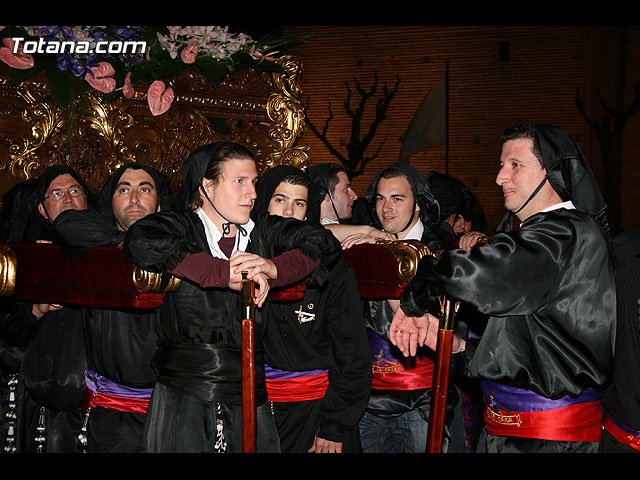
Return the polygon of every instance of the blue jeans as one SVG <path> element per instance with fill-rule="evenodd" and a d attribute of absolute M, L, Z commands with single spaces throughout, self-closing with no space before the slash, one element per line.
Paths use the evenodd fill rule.
<path fill-rule="evenodd" d="M 427 443 L 428 423 L 419 413 L 417 409 L 411 411 L 392 418 L 385 418 L 376 416 L 366 411 L 360 422 L 360 431 L 362 448 L 364 453 L 425 453 Z"/>

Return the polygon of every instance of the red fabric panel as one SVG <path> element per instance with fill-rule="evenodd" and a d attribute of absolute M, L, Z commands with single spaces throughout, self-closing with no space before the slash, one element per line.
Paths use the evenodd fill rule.
<path fill-rule="evenodd" d="M 398 262 L 392 252 L 384 246 L 371 244 L 360 244 L 343 251 L 345 256 L 354 269 L 358 281 L 361 298 L 366 299 L 399 298 L 407 284 L 399 278 L 398 269 Z"/>
<path fill-rule="evenodd" d="M 364 299 L 376 299 L 399 298 L 407 284 L 399 278 L 398 269 L 398 263 L 392 252 L 384 246 L 371 244 L 360 244 L 343 251 L 344 255 L 353 267 L 358 281 L 360 296 Z M 286 289 L 271 290 L 270 301 L 297 300 L 304 297 L 304 286 L 296 286 Z"/>
<path fill-rule="evenodd" d="M 17 261 L 16 283 L 14 294 L 18 300 L 45 303 L 58 303 L 94 307 L 108 307 L 155 308 L 162 304 L 164 293 L 151 293 L 139 292 L 133 281 L 133 266 L 119 247 L 95 247 L 80 258 L 76 259 L 62 252 L 57 245 L 47 244 L 32 244 L 10 243 L 6 244 L 16 253 Z"/>

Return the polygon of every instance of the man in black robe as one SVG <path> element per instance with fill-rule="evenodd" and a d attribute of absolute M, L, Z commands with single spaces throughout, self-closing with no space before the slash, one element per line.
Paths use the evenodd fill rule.
<path fill-rule="evenodd" d="M 369 343 L 372 369 L 372 387 L 367 409 L 360 423 L 361 440 L 364 453 L 422 453 L 426 451 L 434 367 L 433 352 L 426 348 L 422 348 L 408 359 L 403 358 L 402 353 L 390 343 L 387 332 L 395 311 L 400 303 L 397 299 L 363 301 Z M 441 243 L 435 232 L 439 217 L 439 204 L 428 186 L 426 177 L 414 167 L 399 162 L 381 170 L 372 181 L 365 194 L 375 226 L 398 240 L 417 240 L 428 246 L 432 251 L 439 253 L 449 247 L 449 243 Z M 452 445 L 451 424 L 455 406 L 459 401 L 458 391 L 452 387 L 450 391 L 447 420 L 442 451 L 447 453 Z M 457 439 L 464 439 L 463 427 L 460 423 L 459 435 L 453 435 Z M 459 322 L 460 334 L 465 335 L 464 324 Z"/>
<path fill-rule="evenodd" d="M 283 453 L 361 453 L 358 431 L 358 422 L 367 403 L 371 381 L 370 357 L 355 272 L 343 256 L 329 272 L 329 278 L 324 286 L 307 285 L 302 298 L 298 300 L 271 302 L 266 312 L 267 318 L 265 333 L 265 364 L 268 396 L 271 403 Z M 261 177 L 256 187 L 257 197 L 253 211 L 254 215 L 266 212 L 275 215 L 319 222 L 320 200 L 307 174 L 294 167 L 281 165 L 271 168 Z"/>
<path fill-rule="evenodd" d="M 439 261 L 423 257 L 414 278 L 405 291 L 389 332 L 391 340 L 408 355 L 421 343 L 435 349 L 438 321 L 431 313 L 439 309 L 439 293 L 467 302 L 491 317 L 480 341 L 454 338 L 453 351 L 463 350 L 468 361 L 467 373 L 480 382 L 484 393 L 486 427 L 477 450 L 491 452 L 594 452 L 599 450 L 602 431 L 602 391 L 611 377 L 615 328 L 615 301 L 614 270 L 609 248 L 609 230 L 605 215 L 605 205 L 587 161 L 568 131 L 552 126 L 526 124 L 507 129 L 502 136 L 501 167 L 496 180 L 503 190 L 505 205 L 522 223 L 518 230 L 494 235 L 487 244 L 466 250 L 451 250 L 442 254 Z"/>
<path fill-rule="evenodd" d="M 85 375 L 87 390 L 85 406 L 87 452 L 92 453 L 135 453 L 141 451 L 142 434 L 150 397 L 156 379 L 151 362 L 161 340 L 160 311 L 156 309 L 148 310 L 124 310 L 113 308 L 83 308 L 83 324 L 87 364 Z M 118 245 L 123 241 L 125 232 L 138 220 L 152 213 L 169 209 L 173 201 L 168 178 L 149 166 L 134 162 L 123 165 L 108 178 L 98 197 L 98 211 L 70 212 L 62 215 L 53 223 L 64 248 L 71 253 L 81 254 L 89 248 L 100 245 Z"/>
<path fill-rule="evenodd" d="M 16 428 L 16 448 L 18 452 L 40 452 L 73 453 L 81 451 L 78 439 L 82 425 L 81 407 L 84 395 L 84 375 L 85 360 L 80 309 L 64 305 L 15 302 L 8 306 L 0 322 L 0 333 L 5 343 L 25 351 L 21 362 L 19 380 L 27 392 L 20 398 Z M 66 211 L 85 211 L 92 207 L 94 197 L 79 174 L 69 167 L 56 165 L 46 168 L 35 181 L 28 181 L 19 188 L 20 194 L 14 210 L 15 216 L 6 227 L 6 240 L 17 242 L 60 242 L 53 229 L 53 222 Z"/>
<path fill-rule="evenodd" d="M 249 214 L 256 197 L 254 183 L 258 177 L 254 157 L 248 149 L 231 142 L 217 142 L 199 148 L 189 156 L 182 168 L 183 183 L 176 199 L 177 211 L 155 213 L 139 220 L 128 229 L 123 249 L 131 261 L 144 269 L 184 279 L 181 288 L 166 295 L 163 307 L 163 342 L 154 360 L 158 375 L 147 416 L 144 435 L 146 452 L 239 452 L 243 450 L 242 412 L 241 331 L 242 306 L 239 293 L 240 273 L 246 269 L 248 280 L 256 280 L 255 360 L 256 448 L 258 452 L 276 452 L 280 450 L 276 428 L 267 402 L 263 361 L 261 308 L 267 300 L 269 286 L 282 286 L 296 283 L 310 274 L 321 286 L 326 281 L 328 268 L 340 256 L 340 245 L 322 226 L 264 214 L 250 220 Z"/>

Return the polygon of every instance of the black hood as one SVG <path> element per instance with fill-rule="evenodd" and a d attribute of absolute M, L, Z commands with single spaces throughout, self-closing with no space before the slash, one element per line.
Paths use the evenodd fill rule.
<path fill-rule="evenodd" d="M 606 204 L 588 161 L 569 132 L 564 129 L 550 125 L 536 123 L 535 127 L 537 135 L 536 142 L 541 153 L 549 181 L 552 187 L 564 201 L 570 200 L 578 210 L 582 211 L 592 216 L 601 227 L 606 236 L 610 237 L 610 230 L 606 213 Z"/>
<path fill-rule="evenodd" d="M 332 165 L 338 165 L 333 163 L 319 163 L 321 164 L 316 164 L 309 167 L 306 170 L 312 181 L 316 187 L 318 193 L 322 198 L 329 193 L 329 189 L 328 185 L 330 176 L 330 170 Z"/>
<path fill-rule="evenodd" d="M 432 231 L 439 222 L 440 216 L 440 208 L 437 200 L 429 188 L 427 178 L 421 172 L 411 165 L 404 163 L 395 163 L 380 171 L 373 180 L 365 192 L 365 197 L 369 206 L 374 223 L 377 228 L 382 228 L 376 212 L 376 198 L 377 186 L 380 176 L 388 169 L 394 168 L 402 171 L 407 178 L 412 188 L 415 200 L 420 208 L 420 220 L 427 229 Z"/>
<path fill-rule="evenodd" d="M 268 213 L 268 206 L 275 190 L 285 177 L 295 174 L 301 174 L 309 178 L 308 174 L 300 169 L 287 165 L 277 165 L 264 172 L 257 183 L 256 188 L 257 197 L 251 214 Z M 318 189 L 314 183 L 310 181 L 311 185 L 308 195 L 308 203 L 306 216 L 308 221 L 315 223 L 319 222 L 320 218 L 320 204 L 324 195 L 323 194 L 321 199 Z"/>
<path fill-rule="evenodd" d="M 41 175 L 37 179 L 37 193 L 38 203 L 43 202 L 51 182 L 61 175 L 68 174 L 76 180 L 86 194 L 88 202 L 93 203 L 95 198 L 80 175 L 73 168 L 63 165 L 54 165 L 45 169 Z"/>
<path fill-rule="evenodd" d="M 36 190 L 37 184 L 37 179 L 28 179 L 18 183 L 12 187 L 3 195 L 2 200 L 1 218 L 2 226 L 2 236 L 1 241 L 15 242 L 30 241 L 37 239 L 27 240 L 28 232 L 35 229 L 40 232 L 40 220 L 30 213 L 37 211 L 37 207 L 38 203 Z"/>
<path fill-rule="evenodd" d="M 329 162 L 312 165 L 306 171 L 312 181 L 312 192 L 310 192 L 310 202 L 313 206 L 313 210 L 317 209 L 318 218 L 320 218 L 320 205 L 329 192 L 329 182 L 331 175 L 331 170 L 332 166 L 339 166 L 338 164 Z M 347 220 L 339 218 L 334 206 L 335 215 L 340 223 L 344 222 Z M 331 200 L 332 204 L 333 206 L 333 200 Z"/>
<path fill-rule="evenodd" d="M 67 174 L 73 177 L 78 183 L 85 193 L 87 202 L 88 209 L 94 209 L 96 205 L 96 200 L 95 196 L 89 189 L 83 178 L 73 169 L 65 165 L 53 165 L 45 169 L 40 176 L 38 176 L 33 186 L 32 197 L 25 195 L 24 199 L 27 203 L 28 214 L 23 209 L 23 213 L 29 215 L 28 224 L 28 231 L 24 231 L 24 241 L 30 242 L 39 239 L 55 240 L 52 230 L 52 224 L 50 220 L 42 216 L 38 210 L 38 205 L 43 203 L 48 189 L 50 185 L 58 176 Z"/>
<path fill-rule="evenodd" d="M 452 176 L 435 171 L 431 171 L 427 176 L 427 182 L 431 191 L 437 200 L 440 208 L 440 218 L 438 224 L 454 213 L 461 214 L 467 221 L 471 221 L 473 230 L 487 233 L 487 227 L 485 214 L 477 198 L 463 182 Z"/>
<path fill-rule="evenodd" d="M 115 225 L 116 220 L 113 211 L 113 196 L 123 173 L 128 169 L 139 169 L 143 170 L 151 176 L 154 181 L 157 192 L 157 202 L 163 212 L 172 208 L 174 200 L 170 191 L 170 179 L 153 168 L 141 163 L 135 162 L 130 162 L 118 168 L 108 179 L 105 183 L 97 199 L 98 207 L 101 213 Z"/>
<path fill-rule="evenodd" d="M 190 154 L 184 163 L 181 170 L 182 176 L 182 183 L 176 197 L 176 209 L 183 211 L 188 211 L 188 206 L 201 185 L 208 166 L 213 154 L 224 142 L 215 142 L 198 148 Z"/>
<path fill-rule="evenodd" d="M 537 135 L 537 144 L 543 158 L 543 162 L 546 169 L 550 184 L 564 201 L 571 200 L 576 208 L 591 215 L 598 215 L 607 208 L 598 185 L 588 162 L 586 158 L 569 132 L 561 128 L 549 125 L 535 124 Z"/>

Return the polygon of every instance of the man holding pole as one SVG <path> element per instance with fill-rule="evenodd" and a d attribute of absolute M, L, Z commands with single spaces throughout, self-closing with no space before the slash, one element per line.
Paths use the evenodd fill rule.
<path fill-rule="evenodd" d="M 388 342 L 387 329 L 399 304 L 397 299 L 364 301 L 364 309 L 372 360 L 372 387 L 367 409 L 360 423 L 361 440 L 364 453 L 424 453 L 427 446 L 431 403 L 433 396 L 434 363 L 433 352 L 425 348 L 413 353 L 409 359 L 403 359 L 401 352 Z M 401 240 L 421 241 L 438 254 L 450 246 L 439 243 L 435 234 L 435 227 L 439 219 L 439 204 L 429 189 L 424 175 L 412 166 L 398 162 L 382 170 L 373 180 L 366 193 L 375 226 Z M 459 400 L 458 392 L 452 388 L 448 399 L 446 426 L 441 447 L 442 452 L 450 452 L 451 438 L 449 428 L 453 413 L 453 408 Z"/>
<path fill-rule="evenodd" d="M 421 261 L 416 275 L 405 291 L 389 333 L 391 341 L 408 355 L 423 343 L 435 349 L 439 325 L 430 312 L 439 311 L 438 296 L 442 293 L 449 297 L 471 303 L 480 311 L 491 316 L 483 336 L 478 342 L 453 338 L 452 351 L 465 351 L 467 374 L 481 382 L 485 404 L 486 428 L 480 439 L 478 452 L 598 452 L 602 431 L 601 393 L 611 374 L 615 325 L 616 298 L 605 206 L 586 158 L 568 132 L 554 126 L 525 124 L 509 128 L 503 133 L 499 172 L 496 181 L 503 189 L 505 207 L 523 223 L 518 230 L 494 235 L 484 246 L 446 252 L 437 260 L 427 257 Z"/>
<path fill-rule="evenodd" d="M 265 215 L 250 219 L 250 213 L 256 198 L 255 185 L 258 176 L 255 158 L 245 146 L 230 142 L 217 142 L 197 148 L 187 159 L 182 168 L 182 184 L 177 196 L 177 211 L 159 212 L 138 220 L 127 231 L 123 248 L 130 260 L 146 270 L 173 275 L 184 280 L 178 290 L 167 295 L 163 307 L 163 342 L 153 361 L 158 374 L 147 414 L 144 435 L 144 451 L 157 453 L 243 452 L 243 376 L 241 320 L 245 320 L 241 298 L 242 272 L 247 272 L 246 280 L 255 282 L 256 293 L 254 402 L 255 406 L 256 452 L 280 452 L 277 432 L 266 394 L 262 340 L 264 324 L 259 311 L 265 305 L 270 287 L 291 285 L 310 275 L 321 284 L 326 281 L 327 265 L 340 254 L 340 244 L 320 225 L 301 225 L 297 220 Z"/>

